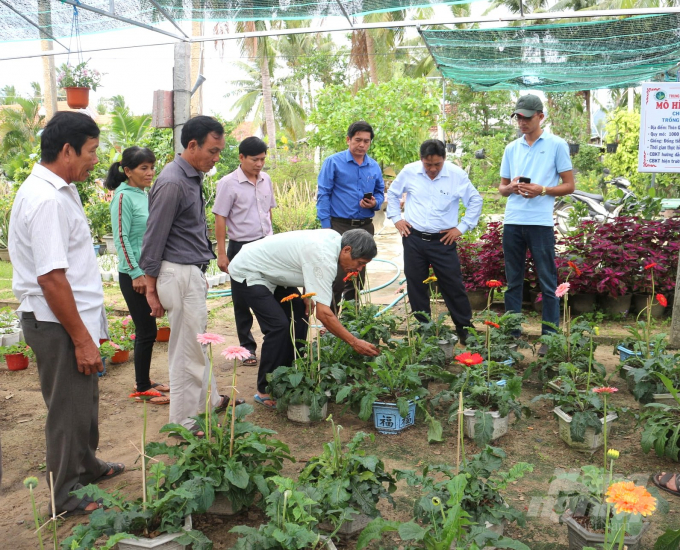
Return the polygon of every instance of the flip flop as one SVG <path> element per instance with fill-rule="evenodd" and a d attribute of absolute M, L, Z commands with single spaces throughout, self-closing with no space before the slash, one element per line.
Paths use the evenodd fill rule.
<path fill-rule="evenodd" d="M 220 395 L 221 399 L 219 404 L 214 409 L 215 412 L 218 413 L 224 412 L 229 407 L 230 401 L 229 396 L 224 395 Z M 245 400 L 237 398 L 236 401 L 236 405 L 240 405 L 245 403 Z"/>
<path fill-rule="evenodd" d="M 270 398 L 263 398 L 255 393 L 254 398 L 255 402 L 269 409 L 276 409 L 276 402 L 274 399 Z M 270 405 L 266 403 L 275 403 L 272 405 Z"/>
<path fill-rule="evenodd" d="M 242 360 L 242 365 L 245 366 L 250 367 L 254 367 L 258 366 L 259 361 L 258 360 L 256 354 L 252 353 L 247 359 Z"/>
<path fill-rule="evenodd" d="M 676 496 L 680 496 L 680 474 L 662 472 L 662 473 L 653 475 L 651 479 L 655 486 L 664 491 Z M 675 479 L 676 487 L 678 487 L 678 490 L 674 490 L 667 487 L 668 483 L 675 475 Z"/>
<path fill-rule="evenodd" d="M 170 405 L 170 398 L 164 394 L 161 394 L 161 396 L 156 397 L 146 400 L 149 404 L 156 405 Z M 136 397 L 135 400 L 136 403 L 141 403 L 144 401 L 141 397 Z"/>
<path fill-rule="evenodd" d="M 123 463 L 119 463 L 107 462 L 106 464 L 108 467 L 107 473 L 103 474 L 92 483 L 97 483 L 103 481 L 111 479 L 121 474 L 125 471 L 125 466 Z M 108 474 L 108 470 L 112 470 L 112 474 Z"/>
<path fill-rule="evenodd" d="M 168 393 L 170 392 L 170 388 L 168 384 L 162 383 L 156 383 L 152 381 L 151 380 L 151 384 L 150 389 L 153 389 L 160 392 L 164 392 Z M 137 386 L 135 383 L 134 388 L 135 393 L 137 390 Z"/>
<path fill-rule="evenodd" d="M 88 515 L 98 509 L 101 509 L 103 504 L 103 500 L 99 498 L 96 502 L 90 496 L 85 496 L 80 502 L 74 510 L 66 511 L 58 515 L 59 517 L 64 518 L 74 517 L 75 516 Z M 98 505 L 97 508 L 89 509 L 89 510 L 85 508 L 92 503 L 96 503 Z"/>

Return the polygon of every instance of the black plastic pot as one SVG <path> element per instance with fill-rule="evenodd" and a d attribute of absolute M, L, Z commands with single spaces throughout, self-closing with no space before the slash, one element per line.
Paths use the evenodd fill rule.
<path fill-rule="evenodd" d="M 569 152 L 571 156 L 577 155 L 580 149 L 580 144 L 576 143 L 569 143 Z"/>
<path fill-rule="evenodd" d="M 618 145 L 618 141 L 613 143 L 607 143 L 606 146 L 606 152 L 612 154 L 617 152 Z"/>

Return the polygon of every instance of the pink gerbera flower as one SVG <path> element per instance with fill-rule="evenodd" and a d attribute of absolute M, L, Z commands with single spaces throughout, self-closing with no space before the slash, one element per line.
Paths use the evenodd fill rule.
<path fill-rule="evenodd" d="M 197 340 L 200 344 L 204 345 L 213 344 L 221 344 L 225 342 L 224 338 L 219 335 L 211 333 L 204 333 L 202 334 L 197 334 Z"/>
<path fill-rule="evenodd" d="M 555 292 L 555 295 L 559 298 L 563 297 L 564 295 L 568 293 L 570 286 L 570 284 L 565 282 L 565 283 L 560 284 L 557 288 Z"/>
<path fill-rule="evenodd" d="M 230 360 L 240 359 L 241 360 L 247 359 L 251 354 L 249 350 L 240 346 L 229 346 L 220 353 L 227 359 Z"/>
<path fill-rule="evenodd" d="M 614 387 L 600 387 L 596 388 L 592 388 L 594 389 L 592 391 L 599 394 L 602 393 L 612 394 L 618 391 L 618 389 Z"/>

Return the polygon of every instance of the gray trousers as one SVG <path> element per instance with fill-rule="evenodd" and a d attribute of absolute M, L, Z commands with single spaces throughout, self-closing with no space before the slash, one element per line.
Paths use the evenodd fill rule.
<path fill-rule="evenodd" d="M 95 457 L 99 440 L 98 419 L 99 392 L 97 373 L 87 376 L 78 372 L 73 341 L 60 323 L 37 321 L 32 313 L 23 312 L 22 325 L 26 342 L 35 352 L 42 394 L 48 410 L 45 430 L 46 438 L 46 477 L 49 485 L 49 472 L 53 472 L 56 513 L 74 510 L 82 499 L 68 495 L 72 491 L 94 482 L 109 470 L 107 463 Z"/>

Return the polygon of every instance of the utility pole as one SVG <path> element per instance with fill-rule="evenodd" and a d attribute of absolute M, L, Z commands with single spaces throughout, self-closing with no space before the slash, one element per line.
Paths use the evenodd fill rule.
<path fill-rule="evenodd" d="M 57 93 L 55 63 L 55 57 L 52 55 L 46 55 L 42 57 L 43 71 L 43 93 L 44 101 L 43 106 L 46 112 L 45 122 L 50 120 L 57 111 Z M 52 29 L 51 6 L 50 0 L 39 0 L 39 8 L 38 19 L 40 28 Z M 48 52 L 53 49 L 53 43 L 41 30 L 40 34 L 41 40 L 41 50 Z"/>
<path fill-rule="evenodd" d="M 174 149 L 176 153 L 181 153 L 183 150 L 180 139 L 183 126 L 190 118 L 191 110 L 190 80 L 191 72 L 191 44 L 187 42 L 179 42 L 174 47 L 174 57 L 175 63 L 173 71 L 173 106 L 174 120 L 173 131 Z"/>

